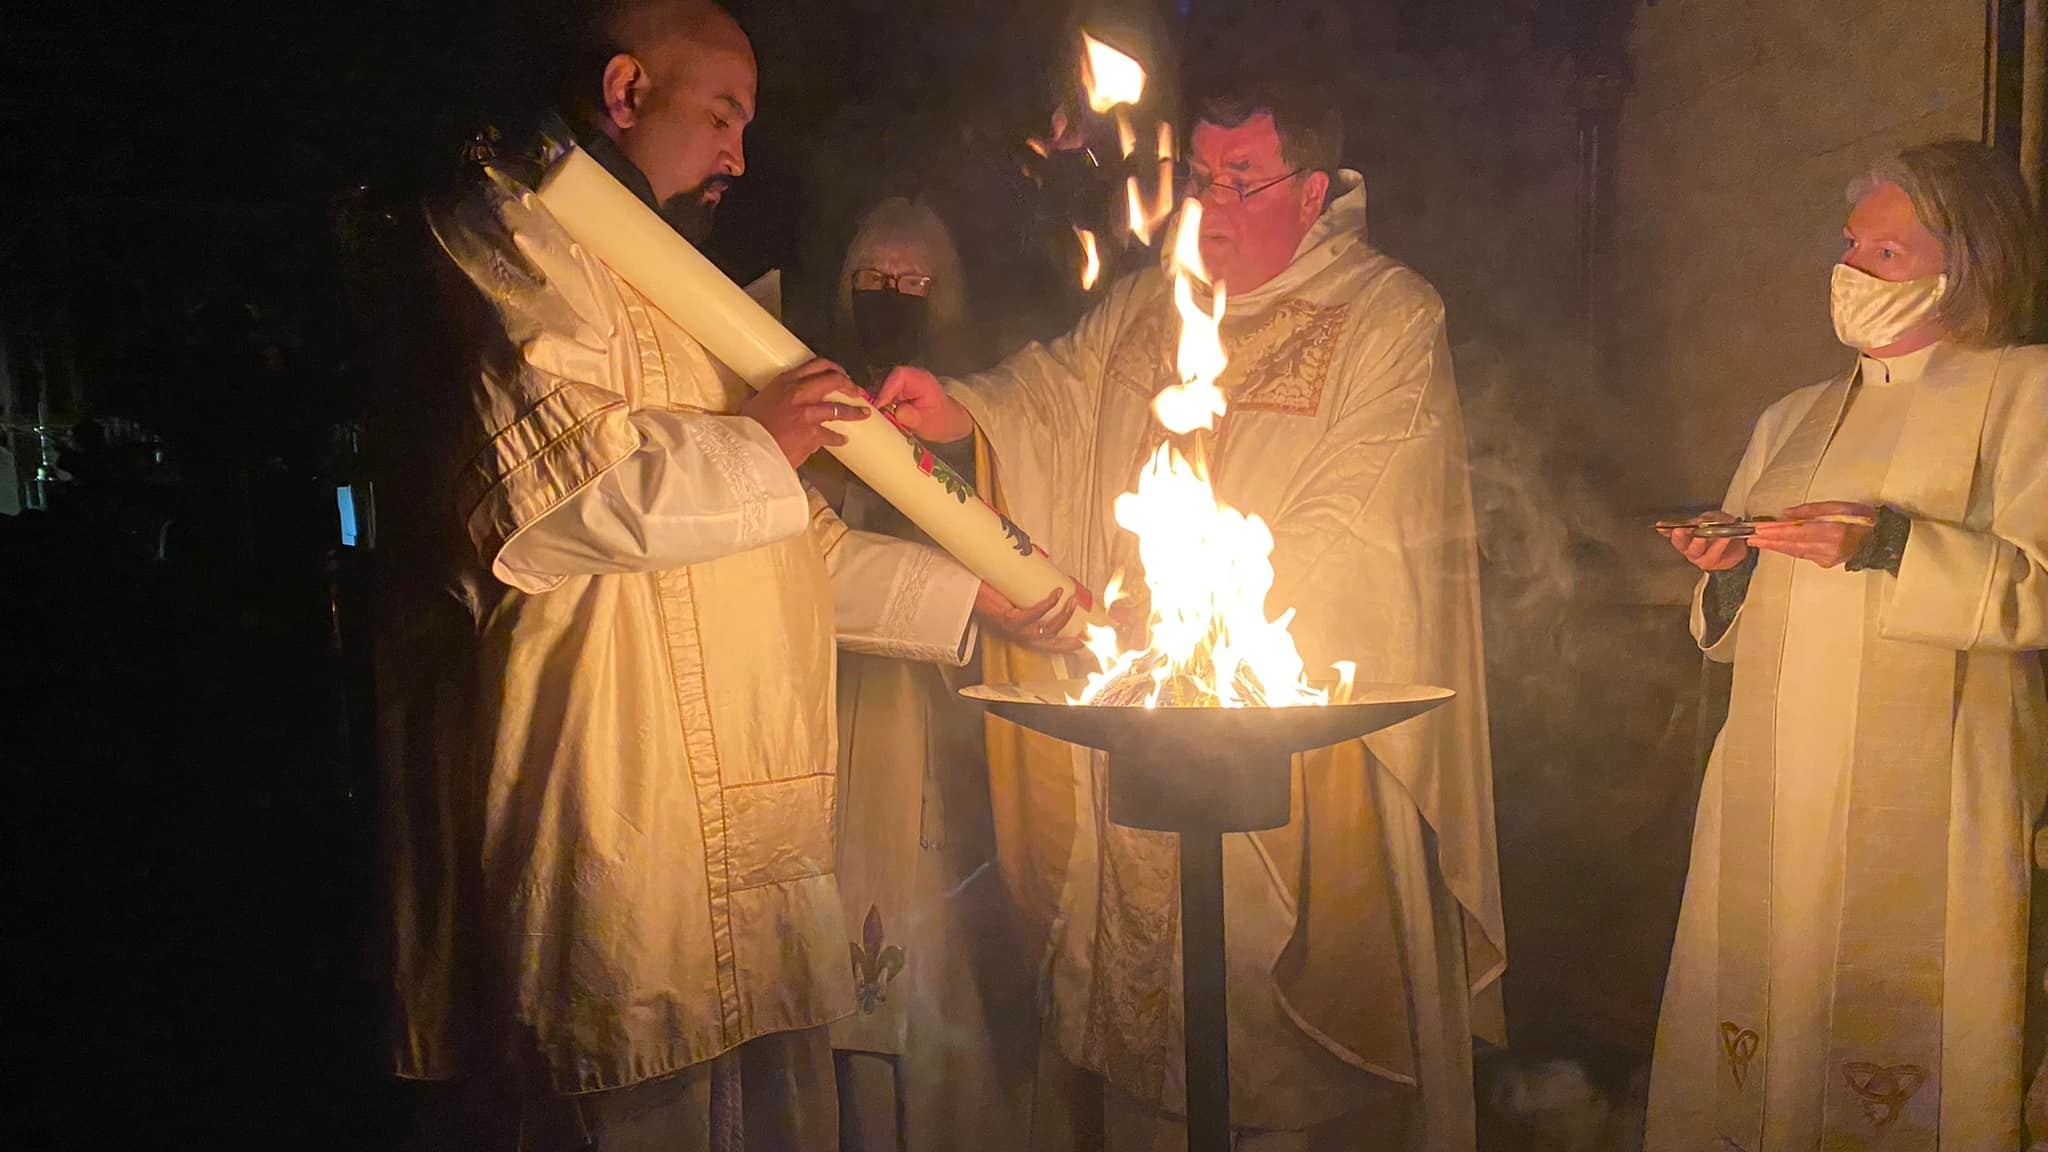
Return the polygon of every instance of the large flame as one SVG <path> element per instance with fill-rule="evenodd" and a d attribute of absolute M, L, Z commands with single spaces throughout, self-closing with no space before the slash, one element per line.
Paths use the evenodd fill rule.
<path fill-rule="evenodd" d="M 1105 114 L 1120 105 L 1136 105 L 1142 98 L 1146 75 L 1141 65 L 1133 58 L 1094 38 L 1084 30 L 1082 34 L 1083 45 L 1082 78 L 1091 109 L 1098 114 Z"/>
<path fill-rule="evenodd" d="M 1162 390 L 1154 399 L 1153 411 L 1166 431 L 1182 436 L 1215 428 L 1215 419 L 1226 412 L 1225 398 L 1215 382 L 1229 362 L 1220 340 L 1220 325 L 1227 303 L 1222 285 L 1216 286 L 1214 312 L 1205 312 L 1193 301 L 1193 280 L 1208 281 L 1199 253 L 1200 203 L 1189 200 L 1177 231 L 1172 259 L 1175 269 L 1173 296 L 1182 324 L 1176 362 L 1181 383 Z"/>
<path fill-rule="evenodd" d="M 1219 284 L 1211 311 L 1196 302 L 1193 283 L 1207 280 L 1199 255 L 1200 204 L 1190 200 L 1183 207 L 1174 247 L 1174 301 L 1183 323 L 1177 359 L 1180 383 L 1159 392 L 1153 411 L 1171 437 L 1155 452 L 1141 474 L 1136 491 L 1120 495 L 1113 506 L 1118 525 L 1136 535 L 1150 601 L 1147 647 L 1122 651 L 1114 628 L 1090 626 L 1086 643 L 1100 665 L 1075 703 L 1201 705 L 1229 707 L 1327 704 L 1330 694 L 1307 683 L 1301 658 L 1288 630 L 1292 609 L 1269 621 L 1264 603 L 1273 581 L 1271 533 L 1261 519 L 1217 502 L 1208 474 L 1205 437 L 1228 407 L 1216 381 L 1228 363 L 1219 335 L 1227 301 Z M 1113 604 L 1121 594 L 1121 579 L 1113 580 L 1104 601 Z M 1347 689 L 1352 670 L 1338 667 Z"/>

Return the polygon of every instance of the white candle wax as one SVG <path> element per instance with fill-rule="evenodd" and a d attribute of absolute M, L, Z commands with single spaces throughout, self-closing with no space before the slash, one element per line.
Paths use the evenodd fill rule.
<path fill-rule="evenodd" d="M 751 387 L 760 388 L 815 356 L 810 350 L 582 149 L 571 146 L 541 181 L 538 198 L 570 236 L 608 266 Z M 827 425 L 847 438 L 845 444 L 827 450 L 973 572 L 1017 605 L 1034 604 L 1056 590 L 1070 591 L 1080 602 L 1073 631 L 1084 617 L 1098 617 L 1091 591 L 1063 573 L 1017 528 L 974 494 L 969 486 L 879 414 L 864 420 Z M 872 408 L 867 398 L 856 391 L 833 395 L 834 401 Z"/>

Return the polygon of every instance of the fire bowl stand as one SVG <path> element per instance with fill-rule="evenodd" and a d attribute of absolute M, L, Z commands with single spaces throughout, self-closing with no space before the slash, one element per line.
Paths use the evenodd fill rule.
<path fill-rule="evenodd" d="M 1320 707 L 1222 709 L 1077 706 L 1063 703 L 1080 681 L 980 686 L 963 690 L 998 716 L 1058 739 L 1107 752 L 1109 819 L 1120 826 L 1174 833 L 1178 836 L 1188 1152 L 1228 1152 L 1231 1145 L 1222 860 L 1223 834 L 1281 828 L 1290 818 L 1291 755 L 1371 733 L 1436 707 L 1453 695 L 1448 689 L 1406 685 L 1356 685 L 1349 702 Z"/>

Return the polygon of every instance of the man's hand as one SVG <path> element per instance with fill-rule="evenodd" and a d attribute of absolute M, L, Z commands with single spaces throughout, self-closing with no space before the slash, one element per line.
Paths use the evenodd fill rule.
<path fill-rule="evenodd" d="M 972 417 L 965 407 L 944 392 L 936 377 L 926 370 L 912 366 L 900 366 L 891 371 L 875 398 L 877 406 L 889 412 L 892 418 L 924 440 L 939 443 L 951 443 L 964 439 L 973 433 L 975 427 Z"/>
<path fill-rule="evenodd" d="M 1054 152 L 1067 152 L 1083 150 L 1086 146 L 1081 119 L 1070 115 L 1067 105 L 1063 103 L 1055 109 L 1051 116 L 1048 134 L 1043 137 L 1030 137 L 1026 143 L 1041 156 L 1049 156 Z"/>
<path fill-rule="evenodd" d="M 821 448 L 845 444 L 844 436 L 823 426 L 828 421 L 852 421 L 866 419 L 870 412 L 860 404 L 835 402 L 826 398 L 831 394 L 859 395 L 859 390 L 839 366 L 825 359 L 815 359 L 777 378 L 742 404 L 739 412 L 761 424 L 769 433 L 794 469 Z"/>
<path fill-rule="evenodd" d="M 1838 567 L 1858 552 L 1873 530 L 1879 512 L 1871 505 L 1837 501 L 1822 501 L 1798 505 L 1784 510 L 1782 521 L 1760 523 L 1751 541 L 1754 547 L 1778 552 L 1828 568 Z"/>
<path fill-rule="evenodd" d="M 1673 546 L 1694 566 L 1706 572 L 1724 571 L 1738 567 L 1747 559 L 1750 549 L 1748 541 L 1738 538 L 1702 539 L 1695 536 L 1688 528 L 1678 527 L 1671 531 L 1669 538 Z M 1693 523 L 1700 524 L 1725 522 L 1735 518 L 1726 512 L 1711 512 L 1695 518 Z"/>
<path fill-rule="evenodd" d="M 1082 641 L 1078 636 L 1064 637 L 1060 634 L 1073 614 L 1076 601 L 1061 590 L 1056 590 L 1038 603 L 1027 608 L 1019 608 L 991 586 L 983 582 L 978 591 L 974 610 L 983 625 L 1028 648 L 1051 652 L 1072 652 L 1082 649 Z"/>

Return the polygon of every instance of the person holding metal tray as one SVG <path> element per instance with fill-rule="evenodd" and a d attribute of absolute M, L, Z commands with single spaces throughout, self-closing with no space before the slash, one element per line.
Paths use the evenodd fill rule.
<path fill-rule="evenodd" d="M 1790 394 L 1761 417 L 1720 513 L 1658 526 L 1702 576 L 1693 606 L 1693 632 L 1710 659 L 1734 664 L 1730 711 L 1707 767 L 1653 1065 L 1646 1148 L 2021 1148 L 2027 1001 L 2031 838 L 2048 792 L 2048 707 L 2037 653 L 2048 641 L 2048 347 L 2024 345 L 2042 248 L 2022 178 L 2010 159 L 1970 141 L 1907 147 L 1852 184 L 1845 250 L 1833 271 L 1832 312 L 1838 338 L 1861 353 L 1851 372 Z"/>

